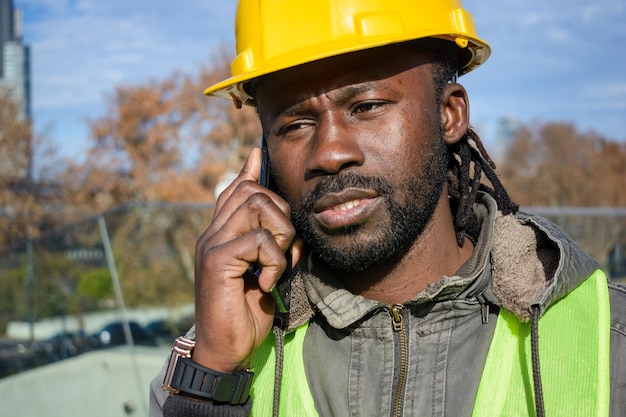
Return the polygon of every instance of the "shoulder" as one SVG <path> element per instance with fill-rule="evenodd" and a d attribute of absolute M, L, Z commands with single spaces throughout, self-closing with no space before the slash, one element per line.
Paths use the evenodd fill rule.
<path fill-rule="evenodd" d="M 612 332 L 616 332 L 626 339 L 626 286 L 619 283 L 609 282 L 609 293 L 611 308 L 611 328 Z"/>

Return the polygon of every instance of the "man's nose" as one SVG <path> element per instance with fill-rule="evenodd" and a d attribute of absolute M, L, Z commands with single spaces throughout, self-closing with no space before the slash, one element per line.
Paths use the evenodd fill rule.
<path fill-rule="evenodd" d="M 346 121 L 336 117 L 324 117 L 319 120 L 317 124 L 312 142 L 312 146 L 310 155 L 308 159 L 307 172 L 312 176 L 335 174 L 347 168 L 363 165 L 364 160 L 364 156 L 361 148 L 359 144 L 359 136 L 354 128 Z"/>

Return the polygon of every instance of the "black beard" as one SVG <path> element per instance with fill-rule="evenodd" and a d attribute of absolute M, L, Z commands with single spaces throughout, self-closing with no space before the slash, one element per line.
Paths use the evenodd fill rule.
<path fill-rule="evenodd" d="M 298 235 L 302 237 L 307 246 L 334 270 L 347 272 L 362 271 L 403 257 L 417 240 L 430 222 L 437 206 L 446 180 L 447 164 L 447 152 L 444 143 L 439 140 L 439 146 L 434 146 L 422 172 L 417 173 L 394 191 L 393 186 L 383 177 L 360 175 L 352 171 L 346 171 L 324 178 L 300 206 L 292 209 L 292 220 Z M 375 189 L 384 200 L 388 215 L 388 219 L 378 225 L 375 233 L 367 238 L 359 235 L 362 229 L 362 225 L 352 225 L 330 235 L 320 230 L 315 220 L 312 208 L 317 201 L 327 193 L 340 191 L 348 187 Z M 332 237 L 339 235 L 354 237 L 346 244 L 333 244 Z"/>

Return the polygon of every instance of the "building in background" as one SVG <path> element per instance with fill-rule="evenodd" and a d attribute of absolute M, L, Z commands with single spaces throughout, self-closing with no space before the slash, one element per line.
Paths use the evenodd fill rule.
<path fill-rule="evenodd" d="M 0 89 L 5 90 L 18 106 L 18 121 L 31 121 L 30 48 L 24 44 L 22 36 L 22 20 L 21 11 L 14 8 L 13 0 L 0 0 Z M 0 179 L 16 182 L 30 181 L 31 177 L 32 141 L 31 136 L 21 139 L 19 144 L 5 136 L 10 135 L 10 132 L 3 132 L 0 125 Z"/>
<path fill-rule="evenodd" d="M 23 43 L 22 34 L 22 20 L 21 11 L 14 8 L 12 0 L 0 0 L 0 43 L 2 50 L 2 55 L 0 58 L 0 83 L 4 87 L 10 89 L 14 98 L 20 107 L 20 116 L 26 119 L 31 119 L 30 68 L 30 50 L 29 46 Z"/>
<path fill-rule="evenodd" d="M 498 119 L 496 127 L 495 142 L 491 149 L 491 155 L 496 163 L 503 161 L 512 143 L 522 127 L 521 123 L 515 116 L 503 116 Z"/>

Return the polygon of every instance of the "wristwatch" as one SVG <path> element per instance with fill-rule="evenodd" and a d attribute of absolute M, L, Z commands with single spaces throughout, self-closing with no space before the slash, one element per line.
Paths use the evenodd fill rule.
<path fill-rule="evenodd" d="M 164 390 L 170 391 L 170 395 L 182 393 L 197 397 L 230 404 L 244 404 L 248 399 L 253 373 L 246 371 L 238 371 L 232 374 L 224 373 L 201 366 L 191 360 L 191 353 L 195 345 L 195 341 L 180 336 L 174 342 L 162 386 Z"/>

